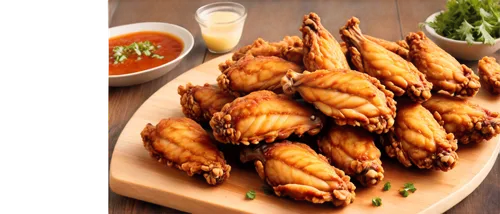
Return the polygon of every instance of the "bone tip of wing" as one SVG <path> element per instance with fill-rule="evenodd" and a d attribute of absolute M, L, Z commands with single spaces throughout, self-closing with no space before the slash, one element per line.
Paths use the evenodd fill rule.
<path fill-rule="evenodd" d="M 333 193 L 332 203 L 336 206 L 346 206 L 350 204 L 354 201 L 355 197 L 355 193 L 354 190 L 334 190 Z"/>
<path fill-rule="evenodd" d="M 227 143 L 230 141 L 232 142 L 238 139 L 241 135 L 241 133 L 232 127 L 231 118 L 232 120 L 231 115 L 227 114 L 223 112 L 218 112 L 213 115 L 213 116 L 209 123 L 209 124 L 213 130 L 214 137 L 220 142 L 223 143 Z M 227 105 L 226 103 L 226 106 L 222 108 L 224 109 Z"/>
<path fill-rule="evenodd" d="M 201 169 L 205 172 L 203 175 L 206 180 L 207 183 L 212 185 L 216 185 L 221 183 L 225 181 L 230 176 L 230 172 L 231 168 L 230 165 L 223 163 L 218 163 L 216 164 L 210 164 L 209 166 L 205 165 L 201 166 Z"/>
<path fill-rule="evenodd" d="M 377 184 L 384 179 L 384 175 L 382 170 L 376 170 L 372 168 L 369 169 L 365 172 L 367 173 L 362 174 L 358 179 L 364 186 L 372 186 Z M 380 168 L 382 167 L 380 166 L 379 166 Z"/>
<path fill-rule="evenodd" d="M 456 152 L 454 151 L 443 151 L 440 153 L 438 153 L 437 158 L 435 161 L 435 165 L 437 169 L 444 171 L 448 171 L 454 168 L 456 164 L 458 161 L 458 156 Z"/>
<path fill-rule="evenodd" d="M 282 88 L 284 93 L 287 94 L 294 94 L 296 91 L 294 86 L 294 81 L 300 74 L 290 69 L 289 69 L 285 76 L 282 77 L 281 82 Z"/>
<path fill-rule="evenodd" d="M 408 44 L 412 44 L 414 42 L 419 41 L 427 39 L 426 38 L 425 34 L 421 31 L 417 32 L 411 32 L 407 35 L 405 39 Z"/>

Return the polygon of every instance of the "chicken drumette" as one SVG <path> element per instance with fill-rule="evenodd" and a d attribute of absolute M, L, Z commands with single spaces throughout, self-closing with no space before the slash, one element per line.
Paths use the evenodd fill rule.
<path fill-rule="evenodd" d="M 286 73 L 290 69 L 298 72 L 302 72 L 302 67 L 296 64 L 274 56 L 259 56 L 255 57 L 249 54 L 244 57 L 235 62 L 236 61 L 229 60 L 219 65 L 219 68 L 222 73 L 217 79 L 218 84 L 221 89 L 238 97 L 243 96 L 254 91 L 263 90 L 269 90 L 278 93 L 282 92 L 280 81 L 281 79 Z"/>
<path fill-rule="evenodd" d="M 169 166 L 173 166 L 185 172 L 190 176 L 194 174 L 202 174 L 208 184 L 215 185 L 221 183 L 229 177 L 231 168 L 226 162 L 223 155 L 212 142 L 207 132 L 198 124 L 194 121 L 188 118 L 172 118 L 161 120 L 157 125 L 147 124 L 141 133 L 144 146 L 149 152 L 151 156 L 159 162 Z"/>
<path fill-rule="evenodd" d="M 478 63 L 478 71 L 479 75 L 487 89 L 489 91 L 493 94 L 500 94 L 500 65 L 497 63 L 495 58 L 484 56 Z"/>
<path fill-rule="evenodd" d="M 232 60 L 237 61 L 242 58 L 246 55 L 249 54 L 253 56 L 276 56 L 295 63 L 302 66 L 303 56 L 303 44 L 301 39 L 297 36 L 285 36 L 283 40 L 279 42 L 270 43 L 260 38 L 256 40 L 250 45 L 244 47 L 235 52 L 232 57 Z"/>
<path fill-rule="evenodd" d="M 313 109 L 290 98 L 282 94 L 278 95 L 270 91 L 263 90 L 251 93 L 243 97 L 237 98 L 231 103 L 226 104 L 222 109 L 221 112 L 215 113 L 210 122 L 215 138 L 219 141 L 223 143 L 242 144 L 246 145 L 253 144 L 257 144 L 262 140 L 268 143 L 275 141 L 277 139 L 286 139 L 293 133 L 300 135 L 306 132 L 311 135 L 315 135 L 319 132 L 323 125 L 322 120 Z"/>
<path fill-rule="evenodd" d="M 346 176 L 344 172 L 330 165 L 324 156 L 318 154 L 307 145 L 302 143 L 286 141 L 276 143 L 260 145 L 256 148 L 248 147 L 241 152 L 240 159 L 243 162 L 253 161 L 256 170 L 261 178 L 267 182 L 274 190 L 275 194 L 279 196 L 287 196 L 296 200 L 306 200 L 315 203 L 322 203 L 331 201 L 335 206 L 344 206 L 352 203 L 355 197 L 355 188 L 354 184 L 350 182 L 350 177 Z"/>
<path fill-rule="evenodd" d="M 373 136 L 368 132 L 358 127 L 346 126 L 334 126 L 323 132 L 318 141 L 318 147 L 322 154 L 325 155 L 332 165 L 344 171 L 347 175 L 352 176 L 358 180 L 363 186 L 375 185 L 384 178 L 382 164 L 380 158 L 381 154 L 379 149 L 375 145 Z"/>
<path fill-rule="evenodd" d="M 459 63 L 456 59 L 436 45 L 436 44 L 426 37 L 423 32 L 409 33 L 406 39 L 409 46 L 409 55 L 412 62 L 417 67 L 419 71 L 425 74 L 427 80 L 433 83 L 433 90 L 445 92 L 453 96 L 474 96 L 478 91 L 480 87 L 479 77 L 469 68 L 465 65 Z"/>
<path fill-rule="evenodd" d="M 407 95 L 416 102 L 423 102 L 431 97 L 432 83 L 428 82 L 423 74 L 419 72 L 415 66 L 400 56 L 390 51 L 365 37 L 362 33 L 359 27 L 359 21 L 356 17 L 352 17 L 340 31 L 342 38 L 348 46 L 349 55 L 351 56 L 351 61 L 358 70 L 366 73 L 376 78 L 397 96 Z"/>
<path fill-rule="evenodd" d="M 304 16 L 302 27 L 300 29 L 303 35 L 304 49 L 304 58 L 303 60 L 305 68 L 310 71 L 314 71 L 324 69 L 324 70 L 341 69 L 350 69 L 345 56 L 343 53 L 339 44 L 335 39 L 322 25 L 320 21 L 320 17 L 316 13 L 312 13 Z"/>
<path fill-rule="evenodd" d="M 492 112 L 468 101 L 462 98 L 452 97 L 445 95 L 436 94 L 422 105 L 426 108 L 433 114 L 435 118 L 445 129 L 449 133 L 453 133 L 458 140 L 458 142 L 464 144 L 481 142 L 484 140 L 488 140 L 500 133 L 500 117 L 498 112 Z"/>
<path fill-rule="evenodd" d="M 325 70 L 318 70 L 314 72 L 310 72 L 306 71 L 302 74 L 290 70 L 282 80 L 283 91 L 287 94 L 294 94 L 297 90 L 305 101 L 311 103 L 322 112 L 326 115 L 335 119 L 335 123 L 339 125 L 346 125 L 361 126 L 371 132 L 380 133 L 385 133 L 393 126 L 396 108 L 392 93 L 384 88 L 377 79 L 371 77 L 366 74 L 351 70 L 344 70 L 338 69 L 333 71 Z"/>

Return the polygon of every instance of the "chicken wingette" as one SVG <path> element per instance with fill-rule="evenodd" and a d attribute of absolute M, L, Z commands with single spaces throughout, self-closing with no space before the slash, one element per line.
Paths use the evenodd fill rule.
<path fill-rule="evenodd" d="M 296 200 L 306 200 L 315 203 L 331 202 L 336 206 L 344 206 L 352 203 L 355 197 L 355 188 L 354 184 L 350 182 L 350 177 L 346 176 L 344 172 L 330 165 L 324 156 L 318 154 L 307 145 L 302 143 L 286 141 L 269 144 L 265 144 L 254 147 L 248 147 L 243 150 L 240 155 L 240 159 L 243 163 L 252 161 L 259 176 L 269 184 L 273 189 L 276 195 L 281 196 L 287 196 Z"/>
<path fill-rule="evenodd" d="M 342 170 L 348 175 L 357 179 L 362 185 L 367 186 L 374 185 L 384 179 L 384 170 L 380 159 L 381 153 L 374 143 L 374 136 L 365 130 L 358 127 L 348 126 L 337 126 L 335 125 L 323 132 L 317 142 L 320 153 L 326 157 L 332 165 Z"/>
<path fill-rule="evenodd" d="M 170 167 L 174 167 L 185 172 L 190 176 L 197 174 L 202 174 L 208 184 L 215 185 L 221 183 L 229 177 L 231 168 L 225 161 L 223 153 L 219 151 L 212 141 L 207 132 L 198 124 L 194 121 L 188 118 L 170 118 L 161 120 L 157 125 L 147 124 L 141 133 L 144 146 L 149 152 L 151 157 L 164 164 Z"/>
<path fill-rule="evenodd" d="M 314 71 L 324 69 L 324 70 L 341 69 L 350 69 L 345 56 L 343 53 L 339 44 L 335 39 L 322 25 L 319 17 L 316 13 L 311 13 L 304 16 L 302 25 L 300 29 L 303 35 L 304 51 L 304 58 L 303 60 L 305 68 L 310 71 Z"/>
<path fill-rule="evenodd" d="M 409 56 L 414 65 L 425 75 L 427 80 L 433 83 L 433 90 L 445 92 L 453 96 L 474 96 L 478 91 L 480 87 L 479 77 L 469 68 L 465 65 L 460 63 L 452 56 L 446 52 L 425 36 L 424 32 L 419 32 L 415 33 L 409 33 L 406 38 L 406 40 L 409 46 Z"/>
<path fill-rule="evenodd" d="M 478 63 L 478 72 L 480 77 L 483 81 L 484 85 L 488 91 L 492 93 L 493 94 L 500 94 L 500 65 L 495 61 L 497 60 L 493 57 L 484 56 Z"/>
<path fill-rule="evenodd" d="M 282 58 L 286 60 L 294 63 L 298 65 L 302 65 L 303 57 L 303 46 L 302 39 L 297 36 L 285 36 L 282 41 L 270 43 L 260 38 L 256 40 L 250 45 L 248 45 L 240 49 L 233 54 L 232 59 L 233 61 L 237 61 L 242 58 L 246 55 L 249 54 L 253 56 L 274 56 Z"/>
<path fill-rule="evenodd" d="M 306 132 L 311 135 L 318 134 L 323 125 L 322 120 L 319 115 L 320 113 L 311 108 L 292 99 L 282 94 L 278 95 L 270 91 L 263 90 L 251 93 L 243 97 L 239 97 L 232 102 L 225 105 L 220 112 L 214 114 L 210 122 L 215 139 L 223 143 L 242 144 L 246 145 L 253 144 L 257 144 L 263 140 L 268 143 L 272 142 L 278 139 L 286 139 L 293 133 L 300 136 Z"/>
<path fill-rule="evenodd" d="M 371 132 L 379 133 L 385 133 L 393 126 L 396 108 L 392 93 L 384 88 L 377 79 L 371 77 L 366 74 L 351 70 L 342 70 L 338 69 L 333 71 L 325 70 L 318 70 L 314 72 L 310 72 L 306 71 L 301 74 L 290 70 L 282 80 L 283 91 L 287 94 L 293 94 L 297 91 L 306 102 L 312 103 L 318 109 L 326 115 L 335 119 L 335 123 L 339 125 L 347 125 L 360 126 Z"/>
<path fill-rule="evenodd" d="M 219 112 L 226 103 L 232 102 L 235 98 L 234 96 L 228 93 L 221 90 L 216 86 L 212 86 L 207 83 L 202 86 L 193 86 L 190 82 L 185 86 L 178 86 L 178 93 L 181 97 L 180 98 L 180 103 L 182 107 L 182 110 L 185 116 L 192 119 L 201 124 L 209 122 L 212 117 L 214 113 Z"/>
<path fill-rule="evenodd" d="M 430 99 L 424 103 L 422 105 L 430 111 L 438 122 L 443 126 L 448 133 L 453 133 L 458 142 L 463 144 L 474 143 L 478 143 L 492 138 L 500 133 L 500 117 L 498 112 L 492 112 L 468 101 L 462 98 L 452 97 L 445 95 L 436 94 Z"/>
<path fill-rule="evenodd" d="M 407 102 L 400 102 L 397 107 L 397 112 L 396 121 L 393 129 L 382 137 L 381 140 L 389 157 L 396 157 L 404 166 L 408 167 L 414 165 L 422 169 L 435 169 L 445 171 L 453 169 L 458 160 L 458 156 L 456 152 L 457 146 L 457 141 L 452 134 L 447 134 L 444 128 L 436 121 L 431 113 L 420 104 Z"/>
<path fill-rule="evenodd" d="M 408 46 L 404 40 L 396 42 L 393 42 L 382 39 L 367 35 L 364 35 L 367 39 L 373 42 L 396 54 L 400 56 L 404 59 L 408 59 L 409 49 L 408 51 Z"/>
<path fill-rule="evenodd" d="M 263 90 L 269 90 L 278 93 L 282 92 L 280 81 L 289 69 L 299 72 L 302 72 L 302 67 L 296 64 L 274 56 L 259 56 L 255 57 L 251 55 L 247 55 L 235 62 L 231 60 L 229 60 L 219 65 L 219 67 L 222 73 L 217 79 L 218 84 L 221 89 L 237 97 L 245 95 L 254 91 Z"/>
<path fill-rule="evenodd" d="M 401 96 L 405 94 L 410 97 L 413 101 L 421 103 L 431 97 L 432 83 L 428 82 L 423 74 L 419 72 L 415 66 L 400 56 L 388 50 L 374 42 L 366 38 L 362 33 L 359 27 L 359 20 L 355 17 L 349 19 L 346 25 L 340 29 L 341 38 L 346 42 L 351 60 L 357 70 L 364 72 L 376 78 L 397 96 Z"/>

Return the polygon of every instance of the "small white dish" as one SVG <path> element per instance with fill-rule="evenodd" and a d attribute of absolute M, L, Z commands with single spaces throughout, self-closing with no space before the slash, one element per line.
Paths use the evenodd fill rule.
<path fill-rule="evenodd" d="M 190 52 L 193 47 L 194 43 L 193 37 L 189 31 L 179 26 L 167 23 L 151 22 L 146 22 L 142 23 L 138 23 L 114 27 L 109 29 L 109 38 L 129 33 L 145 31 L 154 31 L 168 33 L 177 37 L 183 41 L 183 50 L 177 58 L 171 61 L 156 67 L 141 71 L 127 74 L 117 75 L 109 75 L 109 86 L 115 87 L 128 86 L 144 83 L 160 77 L 166 74 L 178 65 L 186 55 Z"/>
<path fill-rule="evenodd" d="M 465 41 L 450 39 L 440 35 L 436 33 L 434 29 L 428 25 L 425 26 L 426 35 L 440 47 L 449 53 L 456 58 L 466 60 L 478 60 L 485 56 L 490 56 L 500 49 L 500 38 L 495 40 L 495 44 L 493 45 L 484 44 L 481 42 L 474 42 L 470 45 Z M 442 12 L 436 12 L 427 18 L 425 22 L 430 22 L 434 21 L 436 16 Z"/>

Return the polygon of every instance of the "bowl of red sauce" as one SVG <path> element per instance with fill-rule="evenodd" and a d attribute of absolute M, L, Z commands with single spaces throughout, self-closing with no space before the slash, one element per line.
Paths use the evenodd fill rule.
<path fill-rule="evenodd" d="M 118 26 L 110 28 L 109 47 L 109 86 L 115 87 L 135 85 L 147 82 L 160 77 L 164 75 L 177 66 L 181 61 L 190 51 L 194 44 L 194 39 L 190 32 L 179 26 L 167 23 L 149 22 Z"/>

